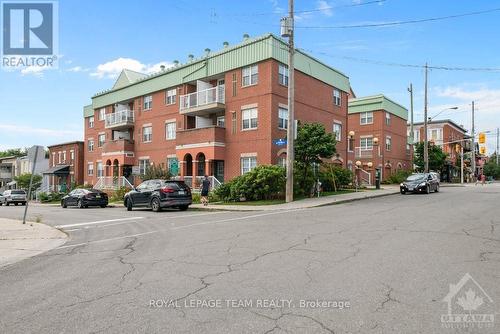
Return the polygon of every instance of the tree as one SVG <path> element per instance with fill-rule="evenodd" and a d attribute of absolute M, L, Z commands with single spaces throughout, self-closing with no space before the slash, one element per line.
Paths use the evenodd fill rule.
<path fill-rule="evenodd" d="M 441 171 L 445 164 L 447 156 L 447 154 L 442 151 L 441 147 L 430 142 L 428 143 L 429 171 Z M 422 142 L 415 144 L 414 164 L 416 165 L 416 170 L 423 172 L 425 168 L 424 157 L 424 144 L 425 143 Z"/>
<path fill-rule="evenodd" d="M 153 165 L 147 167 L 144 175 L 140 176 L 143 181 L 154 179 L 170 179 L 172 175 L 171 174 L 167 169 L 162 167 L 161 165 L 157 165 L 153 164 Z"/>
<path fill-rule="evenodd" d="M 295 141 L 295 165 L 297 169 L 296 175 L 300 178 L 297 182 L 300 187 L 299 191 L 307 194 L 312 185 L 311 182 L 311 178 L 307 176 L 311 173 L 312 163 L 320 164 L 322 159 L 331 158 L 336 152 L 336 141 L 334 135 L 331 133 L 327 133 L 323 125 L 319 123 L 311 123 L 309 124 L 299 125 L 297 131 L 297 138 Z"/>
<path fill-rule="evenodd" d="M 14 177 L 14 179 L 17 183 L 18 188 L 24 189 L 29 192 L 29 186 L 32 173 L 26 173 L 16 177 Z M 33 177 L 33 181 L 31 189 L 32 192 L 41 186 L 42 178 L 42 176 L 38 175 L 35 174 Z"/>
<path fill-rule="evenodd" d="M 488 177 L 492 177 L 495 179 L 499 179 L 500 177 L 500 166 L 498 166 L 494 160 L 490 159 L 490 161 L 484 165 L 483 171 L 486 176 Z"/>
<path fill-rule="evenodd" d="M 15 149 L 9 149 L 4 151 L 0 151 L 0 157 L 7 157 L 12 156 L 17 157 L 21 157 L 26 155 L 26 149 L 17 148 Z"/>

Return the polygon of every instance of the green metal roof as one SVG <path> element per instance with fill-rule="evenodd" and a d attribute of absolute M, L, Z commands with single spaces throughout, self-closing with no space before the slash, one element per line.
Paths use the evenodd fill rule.
<path fill-rule="evenodd" d="M 227 47 L 218 52 L 212 53 L 182 65 L 170 68 L 158 73 L 142 77 L 139 77 L 127 84 L 126 80 L 132 78 L 128 76 L 119 78 L 112 89 L 98 93 L 92 99 L 92 108 L 95 109 L 129 99 L 148 94 L 185 83 L 216 75 L 272 58 L 284 64 L 288 63 L 287 43 L 272 34 L 267 34 L 256 38 L 249 38 L 239 44 L 232 47 Z M 350 92 L 350 86 L 349 79 L 346 75 L 297 49 L 295 55 L 295 65 L 296 69 L 343 91 Z M 91 116 L 88 112 L 85 117 Z"/>
<path fill-rule="evenodd" d="M 92 105 L 87 105 L 83 107 L 84 117 L 90 117 L 94 115 L 94 110 Z"/>
<path fill-rule="evenodd" d="M 380 110 L 384 110 L 407 121 L 408 119 L 408 110 L 401 105 L 380 94 L 379 95 L 357 98 L 349 100 L 348 109 L 348 113 L 351 114 L 372 111 Z"/>
<path fill-rule="evenodd" d="M 115 83 L 113 87 L 113 89 L 117 89 L 131 84 L 137 81 L 146 77 L 148 75 L 134 71 L 127 69 L 123 69 Z"/>

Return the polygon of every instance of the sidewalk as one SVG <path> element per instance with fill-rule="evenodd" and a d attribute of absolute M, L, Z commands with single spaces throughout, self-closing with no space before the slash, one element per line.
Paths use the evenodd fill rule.
<path fill-rule="evenodd" d="M 44 224 L 28 222 L 23 225 L 21 221 L 0 218 L 0 267 L 8 265 L 50 250 L 64 244 L 67 240 L 67 235 L 59 230 Z"/>
<path fill-rule="evenodd" d="M 269 205 L 233 205 L 229 204 L 225 205 L 212 204 L 204 207 L 202 204 L 194 204 L 190 206 L 192 208 L 214 210 L 241 211 L 260 211 L 283 210 L 288 210 L 310 208 L 343 203 L 360 200 L 380 197 L 399 193 L 399 186 L 393 185 L 385 185 L 379 190 L 369 190 L 336 195 L 328 196 L 317 198 L 309 198 L 288 203 Z"/>

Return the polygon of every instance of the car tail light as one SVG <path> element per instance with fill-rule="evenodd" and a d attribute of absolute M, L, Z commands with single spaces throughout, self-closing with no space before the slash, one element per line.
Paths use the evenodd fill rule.
<path fill-rule="evenodd" d="M 169 187 L 163 187 L 165 188 L 161 188 L 161 192 L 164 193 L 173 193 L 176 191 L 173 188 Z"/>

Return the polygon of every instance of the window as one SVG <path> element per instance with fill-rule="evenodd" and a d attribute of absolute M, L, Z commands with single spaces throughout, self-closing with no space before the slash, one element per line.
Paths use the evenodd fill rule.
<path fill-rule="evenodd" d="M 177 91 L 175 88 L 166 91 L 166 104 L 168 105 L 177 103 L 176 102 L 176 97 Z"/>
<path fill-rule="evenodd" d="M 258 124 L 258 110 L 255 108 L 250 109 L 242 110 L 242 128 L 243 130 L 250 129 L 256 129 Z"/>
<path fill-rule="evenodd" d="M 93 176 L 94 174 L 94 167 L 93 163 L 88 163 L 87 172 L 88 176 Z"/>
<path fill-rule="evenodd" d="M 93 152 L 94 150 L 94 140 L 89 140 L 88 143 L 88 150 L 89 152 Z"/>
<path fill-rule="evenodd" d="M 144 97 L 143 109 L 146 110 L 150 110 L 152 107 L 152 96 L 150 95 Z"/>
<path fill-rule="evenodd" d="M 66 161 L 66 151 L 64 151 L 62 155 L 63 159 L 64 164 Z"/>
<path fill-rule="evenodd" d="M 105 134 L 99 134 L 98 139 L 98 147 L 102 147 L 105 141 Z"/>
<path fill-rule="evenodd" d="M 410 144 L 406 144 L 406 155 L 410 155 L 411 153 L 411 146 Z"/>
<path fill-rule="evenodd" d="M 278 157 L 278 161 L 277 162 L 278 166 L 285 168 L 286 168 L 286 156 L 287 155 L 283 154 Z"/>
<path fill-rule="evenodd" d="M 61 164 L 62 162 L 62 152 L 58 152 L 58 163 Z"/>
<path fill-rule="evenodd" d="M 387 151 L 390 151 L 392 146 L 392 140 L 390 136 L 388 136 L 386 137 L 385 146 Z"/>
<path fill-rule="evenodd" d="M 385 123 L 386 125 L 390 125 L 391 121 L 391 114 L 387 112 L 385 114 Z"/>
<path fill-rule="evenodd" d="M 220 127 L 225 127 L 225 116 L 218 116 L 216 122 L 217 120 L 217 126 Z"/>
<path fill-rule="evenodd" d="M 88 118 L 88 126 L 89 128 L 93 128 L 94 126 L 94 117 L 92 116 Z"/>
<path fill-rule="evenodd" d="M 333 96 L 334 104 L 337 106 L 341 106 L 341 94 L 340 90 L 336 89 L 334 89 L 333 92 Z"/>
<path fill-rule="evenodd" d="M 279 84 L 286 86 L 288 86 L 289 76 L 288 66 L 283 64 L 279 64 Z"/>
<path fill-rule="evenodd" d="M 241 157 L 241 173 L 242 175 L 250 171 L 257 166 L 257 157 L 255 156 L 251 157 Z"/>
<path fill-rule="evenodd" d="M 105 119 L 105 108 L 101 108 L 99 111 L 99 120 L 102 121 Z"/>
<path fill-rule="evenodd" d="M 234 97 L 236 96 L 237 82 L 237 78 L 236 73 L 233 73 L 232 76 L 232 96 Z"/>
<path fill-rule="evenodd" d="M 372 150 L 373 148 L 373 138 L 371 137 L 364 137 L 360 138 L 360 146 L 361 150 Z"/>
<path fill-rule="evenodd" d="M 338 122 L 334 122 L 333 125 L 333 132 L 335 136 L 336 141 L 338 142 L 342 140 L 342 124 Z"/>
<path fill-rule="evenodd" d="M 145 174 L 147 170 L 150 165 L 150 160 L 148 159 L 140 159 L 139 162 L 139 171 L 140 175 L 145 175 Z"/>
<path fill-rule="evenodd" d="M 101 177 L 105 175 L 104 174 L 103 166 L 102 162 L 97 162 L 97 177 Z"/>
<path fill-rule="evenodd" d="M 176 138 L 176 122 L 170 122 L 165 124 L 166 138 L 167 140 L 171 140 Z"/>
<path fill-rule="evenodd" d="M 373 112 L 364 112 L 360 114 L 360 123 L 361 125 L 368 124 L 372 124 L 373 122 Z"/>
<path fill-rule="evenodd" d="M 288 109 L 280 107 L 278 110 L 278 128 L 283 129 L 287 129 L 288 125 Z"/>
<path fill-rule="evenodd" d="M 73 162 L 75 158 L 75 154 L 74 151 L 70 151 L 70 158 L 71 162 Z"/>
<path fill-rule="evenodd" d="M 412 131 L 414 132 L 413 135 L 414 142 L 419 142 L 420 140 L 420 130 L 419 129 Z"/>
<path fill-rule="evenodd" d="M 56 158 L 55 153 L 52 153 L 52 165 L 55 166 L 56 164 Z"/>
<path fill-rule="evenodd" d="M 442 136 L 442 129 L 440 128 L 436 129 L 429 129 L 428 132 L 428 139 L 437 142 L 435 141 L 440 141 L 443 139 Z"/>
<path fill-rule="evenodd" d="M 247 86 L 254 85 L 258 83 L 258 65 L 254 65 L 243 68 L 242 75 L 242 86 Z"/>
<path fill-rule="evenodd" d="M 237 116 L 236 112 L 232 112 L 232 134 L 236 134 L 237 124 Z"/>
<path fill-rule="evenodd" d="M 143 134 L 142 139 L 143 137 L 143 142 L 151 142 L 152 140 L 152 126 L 146 126 L 148 127 L 143 127 Z"/>

